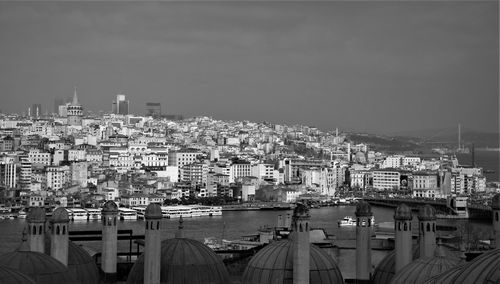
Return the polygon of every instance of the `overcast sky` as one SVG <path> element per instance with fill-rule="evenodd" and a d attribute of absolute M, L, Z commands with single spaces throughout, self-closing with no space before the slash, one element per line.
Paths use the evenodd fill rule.
<path fill-rule="evenodd" d="M 42 103 L 44 110 L 53 110 L 55 97 L 72 97 L 73 86 L 77 86 L 80 101 L 85 109 L 110 111 L 115 94 L 123 92 L 130 101 L 132 113 L 144 114 L 145 102 L 160 102 L 165 113 L 188 116 L 207 115 L 218 119 L 264 121 L 293 124 L 301 123 L 327 130 L 336 128 L 385 133 L 396 131 L 455 127 L 459 122 L 467 128 L 491 131 L 498 131 L 499 82 L 498 32 L 498 1 L 482 2 L 412 2 L 375 1 L 371 2 L 136 2 L 0 2 L 0 109 L 5 112 L 22 112 L 34 103 Z"/>

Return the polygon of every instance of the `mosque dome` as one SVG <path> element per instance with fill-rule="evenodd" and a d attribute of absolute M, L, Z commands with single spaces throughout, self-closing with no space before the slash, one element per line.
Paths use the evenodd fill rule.
<path fill-rule="evenodd" d="M 493 196 L 492 201 L 492 202 L 491 206 L 493 210 L 500 210 L 500 193 L 497 193 L 497 194 Z"/>
<path fill-rule="evenodd" d="M 87 252 L 82 248 L 71 241 L 69 241 L 68 248 L 68 270 L 80 284 L 90 284 L 99 283 L 100 276 L 99 274 L 99 270 L 95 262 Z"/>
<path fill-rule="evenodd" d="M 373 274 L 372 281 L 375 284 L 383 284 L 390 283 L 395 274 L 395 255 L 396 253 L 394 249 L 393 251 L 386 255 L 376 267 Z M 420 249 L 419 245 L 413 247 L 412 256 L 413 256 L 412 260 L 418 259 L 420 256 Z"/>
<path fill-rule="evenodd" d="M 371 205 L 366 201 L 362 200 L 357 203 L 356 208 L 355 214 L 357 217 L 366 216 L 372 216 Z"/>
<path fill-rule="evenodd" d="M 0 283 L 17 284 L 36 284 L 33 279 L 26 275 L 14 269 L 8 267 L 2 266 L 0 266 Z"/>
<path fill-rule="evenodd" d="M 148 219 L 161 219 L 163 216 L 161 209 L 161 206 L 158 204 L 152 203 L 148 205 L 145 211 L 145 218 Z"/>
<path fill-rule="evenodd" d="M 436 212 L 435 208 L 430 205 L 427 204 L 419 208 L 418 219 L 423 221 L 430 220 L 436 220 Z"/>
<path fill-rule="evenodd" d="M 412 211 L 410 207 L 403 203 L 402 203 L 396 208 L 395 212 L 394 219 L 399 220 L 412 220 L 413 218 Z"/>
<path fill-rule="evenodd" d="M 102 214 L 109 213 L 114 214 L 118 213 L 118 207 L 115 202 L 109 200 L 103 205 L 102 210 Z"/>
<path fill-rule="evenodd" d="M 27 217 L 27 221 L 30 222 L 37 222 L 35 223 L 41 222 L 45 222 L 46 220 L 46 214 L 44 209 L 40 207 L 31 207 L 28 212 Z"/>
<path fill-rule="evenodd" d="M 161 247 L 161 264 L 160 283 L 185 284 L 208 284 L 231 283 L 228 273 L 223 263 L 221 258 L 205 245 L 195 240 L 184 238 L 176 238 L 163 241 Z M 128 284 L 142 284 L 144 276 L 144 253 L 138 259 L 133 266 L 129 274 L 127 281 Z"/>
<path fill-rule="evenodd" d="M 67 211 L 64 207 L 59 207 L 53 211 L 52 218 L 51 222 L 58 223 L 69 222 L 69 215 Z"/>
<path fill-rule="evenodd" d="M 432 257 L 422 257 L 415 260 L 411 263 L 402 268 L 402 270 L 395 275 L 390 283 L 393 284 L 410 284 L 423 283 L 430 278 L 455 267 L 459 264 L 459 260 L 454 258 L 446 257 L 441 247 L 442 246 L 438 246 L 436 256 Z"/>
<path fill-rule="evenodd" d="M 474 260 L 459 267 L 438 275 L 430 279 L 426 283 L 430 284 L 437 283 L 441 284 L 454 283 L 460 284 L 475 283 L 500 283 L 500 249 L 494 249 L 483 254 L 474 259 Z"/>
<path fill-rule="evenodd" d="M 74 279 L 66 266 L 57 260 L 43 253 L 20 250 L 11 253 L 3 254 L 0 258 L 0 266 L 16 269 L 23 274 L 30 277 L 38 284 L 69 283 L 76 283 L 75 279 Z"/>
<path fill-rule="evenodd" d="M 251 260 L 244 271 L 242 283 L 247 284 L 253 283 L 264 284 L 272 284 L 291 283 L 293 276 L 293 242 L 290 238 L 272 243 L 261 249 Z M 334 259 L 316 246 L 311 243 L 310 256 L 310 283 L 344 283 L 342 275 Z"/>

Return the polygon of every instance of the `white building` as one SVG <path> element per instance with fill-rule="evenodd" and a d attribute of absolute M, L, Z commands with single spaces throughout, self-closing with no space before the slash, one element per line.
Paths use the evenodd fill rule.
<path fill-rule="evenodd" d="M 393 189 L 399 189 L 400 187 L 400 172 L 392 170 L 376 170 L 372 172 L 373 178 L 373 188 L 380 189 L 384 189 L 388 190 Z"/>

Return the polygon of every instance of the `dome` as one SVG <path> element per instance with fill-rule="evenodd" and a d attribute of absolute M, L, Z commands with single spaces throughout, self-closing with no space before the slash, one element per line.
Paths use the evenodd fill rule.
<path fill-rule="evenodd" d="M 27 217 L 27 221 L 30 222 L 37 222 L 35 223 L 41 222 L 39 223 L 47 221 L 46 220 L 46 214 L 44 209 L 40 207 L 31 207 L 28 212 Z"/>
<path fill-rule="evenodd" d="M 413 218 L 412 212 L 411 208 L 404 203 L 402 203 L 396 208 L 395 212 L 394 219 L 399 220 L 412 220 Z"/>
<path fill-rule="evenodd" d="M 464 284 L 471 283 L 500 283 L 500 249 L 496 249 L 487 252 L 479 256 L 472 261 L 465 264 L 457 268 L 438 275 L 425 282 L 430 284 L 435 283 L 443 284 L 450 283 Z"/>
<path fill-rule="evenodd" d="M 161 206 L 158 204 L 152 203 L 148 205 L 145 212 L 145 218 L 148 219 L 161 219 L 163 216 L 161 209 Z"/>
<path fill-rule="evenodd" d="M 360 200 L 356 206 L 356 210 L 355 213 L 357 217 L 366 216 L 372 216 L 371 207 L 369 203 L 363 200 Z"/>
<path fill-rule="evenodd" d="M 102 214 L 108 213 L 109 214 L 117 214 L 118 212 L 118 208 L 115 202 L 111 201 L 107 201 L 103 206 L 102 210 Z"/>
<path fill-rule="evenodd" d="M 247 266 L 243 275 L 242 283 L 247 284 L 253 283 L 258 284 L 274 284 L 291 283 L 293 276 L 293 244 L 292 240 L 288 239 L 271 243 L 259 251 L 250 261 Z M 342 275 L 334 259 L 315 245 L 311 244 L 310 255 L 310 283 L 344 283 Z"/>
<path fill-rule="evenodd" d="M 16 269 L 20 272 L 30 277 L 38 284 L 69 283 L 75 283 L 75 280 L 70 273 L 67 267 L 57 260 L 43 253 L 27 251 L 17 251 L 1 255 L 0 257 L 0 266 Z"/>
<path fill-rule="evenodd" d="M 393 251 L 386 255 L 380 262 L 375 269 L 373 274 L 372 281 L 375 284 L 383 284 L 390 283 L 391 279 L 395 276 L 395 249 Z M 413 247 L 412 254 L 412 260 L 418 259 L 420 256 L 420 250 L 418 245 Z"/>
<path fill-rule="evenodd" d="M 438 255 L 433 257 L 422 257 L 415 260 L 411 263 L 402 268 L 402 270 L 395 275 L 390 283 L 393 284 L 402 284 L 423 283 L 430 278 L 455 267 L 458 265 L 459 261 L 458 259 L 451 258 L 444 256 L 444 254 L 439 252 L 442 248 L 437 247 Z"/>
<path fill-rule="evenodd" d="M 68 249 L 68 270 L 80 284 L 90 284 L 99 283 L 100 276 L 99 274 L 99 270 L 95 262 L 87 252 L 79 246 L 73 242 L 69 240 Z"/>
<path fill-rule="evenodd" d="M 0 266 L 0 283 L 17 284 L 36 284 L 33 279 L 18 271 L 14 269 L 8 267 Z"/>
<path fill-rule="evenodd" d="M 430 205 L 427 204 L 419 208 L 418 219 L 423 221 L 432 220 L 436 220 L 436 212 L 435 208 Z"/>
<path fill-rule="evenodd" d="M 64 207 L 60 207 L 56 209 L 53 212 L 51 221 L 55 223 L 60 223 L 69 222 L 69 215 L 67 211 Z"/>
<path fill-rule="evenodd" d="M 183 284 L 208 284 L 231 283 L 229 276 L 221 258 L 207 246 L 195 240 L 184 238 L 176 238 L 163 241 L 161 247 L 161 264 L 160 283 Z M 139 257 L 130 271 L 127 281 L 128 284 L 143 284 L 144 270 L 144 254 Z"/>
<path fill-rule="evenodd" d="M 493 196 L 492 201 L 492 202 L 491 206 L 493 210 L 500 210 L 500 193 L 497 193 L 497 194 Z"/>

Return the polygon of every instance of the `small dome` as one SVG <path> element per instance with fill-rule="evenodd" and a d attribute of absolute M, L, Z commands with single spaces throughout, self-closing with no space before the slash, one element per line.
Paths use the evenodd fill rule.
<path fill-rule="evenodd" d="M 436 212 L 435 208 L 430 205 L 427 204 L 419 208 L 418 219 L 422 221 L 432 220 L 436 220 Z"/>
<path fill-rule="evenodd" d="M 69 222 L 69 216 L 67 211 L 64 207 L 60 207 L 56 209 L 53 212 L 51 221 L 55 223 L 60 223 Z"/>
<path fill-rule="evenodd" d="M 33 279 L 18 271 L 14 269 L 8 267 L 0 266 L 0 283 L 17 284 L 36 284 Z"/>
<path fill-rule="evenodd" d="M 430 278 L 455 267 L 460 263 L 458 259 L 449 258 L 441 255 L 440 256 L 428 257 L 422 257 L 417 259 L 411 263 L 407 265 L 392 278 L 391 284 L 410 284 L 423 283 Z"/>
<path fill-rule="evenodd" d="M 360 217 L 363 216 L 372 216 L 371 205 L 367 202 L 363 200 L 360 200 L 356 206 L 356 210 L 355 212 L 356 216 Z"/>
<path fill-rule="evenodd" d="M 74 283 L 76 282 L 65 265 L 53 258 L 43 253 L 27 251 L 17 251 L 9 253 L 0 256 L 0 266 L 3 266 L 15 269 L 24 274 L 32 278 L 36 283 L 41 284 L 66 283 Z"/>
<path fill-rule="evenodd" d="M 46 214 L 44 209 L 40 207 L 31 207 L 28 212 L 27 217 L 27 221 L 30 222 L 41 223 L 46 221 Z"/>
<path fill-rule="evenodd" d="M 163 216 L 160 204 L 152 203 L 148 205 L 145 212 L 145 218 L 148 219 L 161 219 Z"/>
<path fill-rule="evenodd" d="M 68 270 L 80 284 L 90 284 L 99 283 L 100 276 L 99 275 L 99 270 L 95 262 L 87 252 L 79 246 L 73 242 L 69 240 L 68 249 Z"/>
<path fill-rule="evenodd" d="M 195 240 L 184 238 L 175 238 L 163 241 L 161 247 L 161 266 L 160 279 L 161 283 L 178 284 L 203 284 L 207 283 L 220 284 L 227 284 L 231 283 L 228 273 L 221 258 L 215 252 L 205 245 Z M 144 254 L 139 257 L 130 271 L 127 281 L 128 284 L 142 284 L 144 277 Z"/>
<path fill-rule="evenodd" d="M 396 208 L 395 212 L 394 219 L 399 220 L 412 220 L 413 218 L 412 212 L 411 208 L 404 203 L 402 203 Z"/>
<path fill-rule="evenodd" d="M 118 212 L 118 207 L 115 202 L 111 201 L 107 201 L 103 206 L 102 210 L 102 214 L 117 214 Z"/>
<path fill-rule="evenodd" d="M 491 206 L 493 210 L 500 210 L 500 193 L 498 193 L 494 195 L 492 199 L 492 203 Z"/>
<path fill-rule="evenodd" d="M 456 268 L 438 275 L 430 279 L 426 283 L 432 284 L 433 283 L 443 284 L 452 283 L 462 284 L 475 283 L 500 283 L 500 249 L 496 249 L 487 252 L 479 256 L 472 261 L 464 264 Z"/>
<path fill-rule="evenodd" d="M 274 284 L 291 283 L 293 276 L 293 241 L 289 239 L 271 243 L 262 249 L 251 259 L 246 268 L 242 279 L 242 283 L 247 284 Z M 310 251 L 310 283 L 327 283 L 331 284 L 338 283 L 344 283 L 342 275 L 334 259 L 315 245 L 311 244 Z"/>
<path fill-rule="evenodd" d="M 391 279 L 395 276 L 395 249 L 393 251 L 386 255 L 377 266 L 373 273 L 372 282 L 375 284 L 385 284 L 390 283 Z M 413 247 L 412 254 L 412 260 L 418 259 L 420 256 L 419 244 Z"/>

